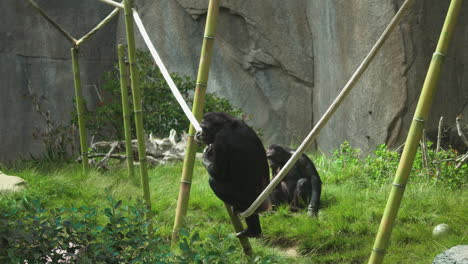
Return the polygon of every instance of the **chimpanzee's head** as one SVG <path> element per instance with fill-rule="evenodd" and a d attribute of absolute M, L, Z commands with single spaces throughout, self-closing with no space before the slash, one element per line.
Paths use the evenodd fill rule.
<path fill-rule="evenodd" d="M 291 153 L 286 149 L 281 146 L 276 144 L 271 144 L 268 148 L 266 152 L 268 160 L 269 161 L 271 165 L 277 165 L 282 166 L 288 161 L 291 156 Z"/>
<path fill-rule="evenodd" d="M 236 121 L 236 118 L 222 112 L 210 112 L 205 114 L 200 125 L 203 130 L 195 135 L 195 141 L 203 143 L 207 145 L 212 144 L 215 140 L 217 133 L 221 130 L 229 126 Z"/>

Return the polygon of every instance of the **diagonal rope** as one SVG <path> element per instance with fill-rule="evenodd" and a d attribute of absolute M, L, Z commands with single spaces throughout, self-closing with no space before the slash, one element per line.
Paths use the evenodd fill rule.
<path fill-rule="evenodd" d="M 389 35 L 409 8 L 414 0 L 406 0 L 401 7 L 370 51 L 363 61 L 342 90 L 338 96 L 302 143 L 285 165 L 270 183 L 248 209 L 240 214 L 241 217 L 246 218 L 253 214 L 256 210 L 271 193 L 273 190 L 281 181 L 295 164 L 310 144 L 317 136 L 320 131 L 325 125 L 355 85 L 367 68 Z"/>
<path fill-rule="evenodd" d="M 164 78 L 168 84 L 171 90 L 182 109 L 189 120 L 197 132 L 202 130 L 199 123 L 189 108 L 178 89 L 172 79 L 156 50 L 151 41 L 142 22 L 140 17 L 135 9 L 133 9 L 133 16 L 136 24 L 146 44 L 150 51 L 150 52 L 159 68 Z"/>

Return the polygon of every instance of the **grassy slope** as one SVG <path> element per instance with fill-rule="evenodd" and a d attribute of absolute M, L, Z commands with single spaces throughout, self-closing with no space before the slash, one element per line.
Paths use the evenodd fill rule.
<path fill-rule="evenodd" d="M 356 167 L 338 168 L 322 158 L 317 163 L 324 185 L 322 196 L 322 207 L 318 220 L 307 217 L 304 212 L 298 213 L 291 213 L 283 206 L 276 212 L 270 212 L 263 215 L 264 238 L 252 241 L 254 250 L 264 255 L 276 255 L 285 259 L 280 263 L 363 263 L 367 261 L 389 192 L 389 186 L 370 186 L 359 182 L 361 170 Z M 452 246 L 468 243 L 466 221 L 468 217 L 468 209 L 461 205 L 468 204 L 468 196 L 466 190 L 451 191 L 431 184 L 418 183 L 408 186 L 392 237 L 392 243 L 384 263 L 431 263 L 435 255 Z M 131 181 L 126 178 L 124 171 L 101 173 L 93 171 L 87 176 L 82 175 L 80 166 L 63 164 L 47 164 L 23 166 L 3 171 L 8 174 L 21 176 L 26 179 L 31 186 L 25 194 L 43 198 L 48 206 L 55 207 L 102 206 L 106 198 L 106 187 L 115 196 L 123 200 L 139 198 L 141 191 L 135 184 L 137 180 Z M 214 195 L 207 184 L 207 175 L 201 164 L 196 164 L 187 223 L 189 229 L 198 231 L 203 238 L 211 234 L 225 238 L 223 247 L 238 246 L 237 240 L 234 236 L 224 206 Z M 168 241 L 171 235 L 180 179 L 181 164 L 173 164 L 152 169 L 149 174 L 155 221 L 158 233 Z M 434 240 L 431 235 L 432 228 L 439 223 L 447 223 L 452 229 L 451 234 L 441 239 Z M 239 263 L 238 259 L 232 263 Z"/>

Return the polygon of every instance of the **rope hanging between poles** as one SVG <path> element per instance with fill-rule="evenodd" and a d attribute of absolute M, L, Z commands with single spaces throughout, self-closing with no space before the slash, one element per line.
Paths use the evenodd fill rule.
<path fill-rule="evenodd" d="M 202 130 L 199 123 L 189 108 L 171 77 L 160 57 L 150 39 L 140 17 L 135 9 L 131 9 L 133 10 L 133 16 L 136 24 L 153 58 L 161 72 L 164 78 L 168 84 L 174 96 L 192 125 L 196 130 L 198 132 Z"/>

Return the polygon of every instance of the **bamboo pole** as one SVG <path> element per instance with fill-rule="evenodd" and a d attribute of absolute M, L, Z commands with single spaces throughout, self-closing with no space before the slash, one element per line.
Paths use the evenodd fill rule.
<path fill-rule="evenodd" d="M 59 25 L 40 8 L 34 1 L 30 0 L 28 0 L 29 4 L 37 11 L 54 27 L 68 40 L 69 40 L 74 46 L 77 40 L 74 38 Z"/>
<path fill-rule="evenodd" d="M 73 70 L 74 81 L 75 91 L 76 107 L 77 111 L 78 121 L 80 140 L 80 145 L 82 160 L 83 172 L 86 172 L 89 166 L 88 161 L 88 153 L 87 138 L 87 134 L 85 125 L 84 108 L 82 92 L 81 85 L 80 71 L 79 66 L 78 51 L 76 48 L 72 48 L 71 51 Z"/>
<path fill-rule="evenodd" d="M 197 77 L 196 86 L 192 111 L 197 119 L 200 120 L 202 115 L 205 101 L 205 97 L 214 43 L 214 39 L 216 32 L 219 10 L 220 0 L 210 0 L 209 4 L 203 42 L 202 46 L 198 73 Z M 177 206 L 174 224 L 172 239 L 173 243 L 178 240 L 178 230 L 182 227 L 183 221 L 187 213 L 189 198 L 197 145 L 194 141 L 195 128 L 190 123 L 185 155 Z"/>
<path fill-rule="evenodd" d="M 409 9 L 414 0 L 406 0 L 382 34 L 374 45 L 371 50 L 347 83 L 338 96 L 325 113 L 292 156 L 281 170 L 248 209 L 240 214 L 241 217 L 245 218 L 253 214 L 256 210 L 286 175 L 305 151 L 338 108 L 355 85 L 367 68 L 390 34 L 397 25 L 403 16 Z"/>
<path fill-rule="evenodd" d="M 151 222 L 152 216 L 151 202 L 147 166 L 145 139 L 143 124 L 142 101 L 140 91 L 138 75 L 136 64 L 136 53 L 135 44 L 133 23 L 132 4 L 132 0 L 125 0 L 124 3 L 126 31 L 128 46 L 128 53 L 130 66 L 131 82 L 136 130 L 138 146 L 138 151 L 140 166 L 141 181 L 142 183 L 144 200 L 146 204 L 147 211 L 145 214 L 146 219 L 149 221 L 148 232 L 151 235 L 153 231 L 153 227 Z"/>
<path fill-rule="evenodd" d="M 123 9 L 124 7 L 125 6 L 121 3 L 116 2 L 111 0 L 98 0 L 104 3 L 108 4 L 115 7 Z"/>
<path fill-rule="evenodd" d="M 242 223 L 240 219 L 232 210 L 231 206 L 225 203 L 224 203 L 231 221 L 235 231 L 237 233 L 241 232 L 243 229 Z M 250 243 L 248 238 L 246 237 L 241 237 L 243 238 L 239 238 L 239 240 L 243 249 L 244 253 L 249 257 L 251 257 L 253 253 L 253 251 Z"/>
<path fill-rule="evenodd" d="M 131 140 L 131 123 L 130 119 L 131 115 L 130 110 L 128 98 L 128 78 L 129 80 L 127 65 L 125 64 L 124 57 L 125 51 L 123 45 L 119 44 L 118 47 L 118 56 L 120 76 L 121 96 L 122 101 L 123 117 L 124 129 L 126 150 L 126 154 L 128 174 L 130 179 L 134 179 L 134 161 L 132 145 Z"/>
<path fill-rule="evenodd" d="M 87 40 L 98 31 L 106 25 L 119 13 L 120 9 L 121 8 L 115 8 L 112 12 L 97 25 L 89 32 L 81 38 L 78 40 L 76 42 L 75 46 L 78 47 Z"/>
<path fill-rule="evenodd" d="M 383 262 L 384 256 L 389 243 L 391 234 L 401 201 L 403 197 L 405 187 L 408 181 L 410 171 L 412 167 L 418 145 L 424 125 L 428 117 L 436 88 L 440 75 L 442 63 L 447 52 L 448 46 L 451 39 L 460 10 L 462 0 L 452 0 L 447 15 L 439 40 L 436 50 L 433 55 L 423 86 L 414 116 L 396 174 L 395 178 L 379 228 L 368 264 L 379 264 Z"/>

